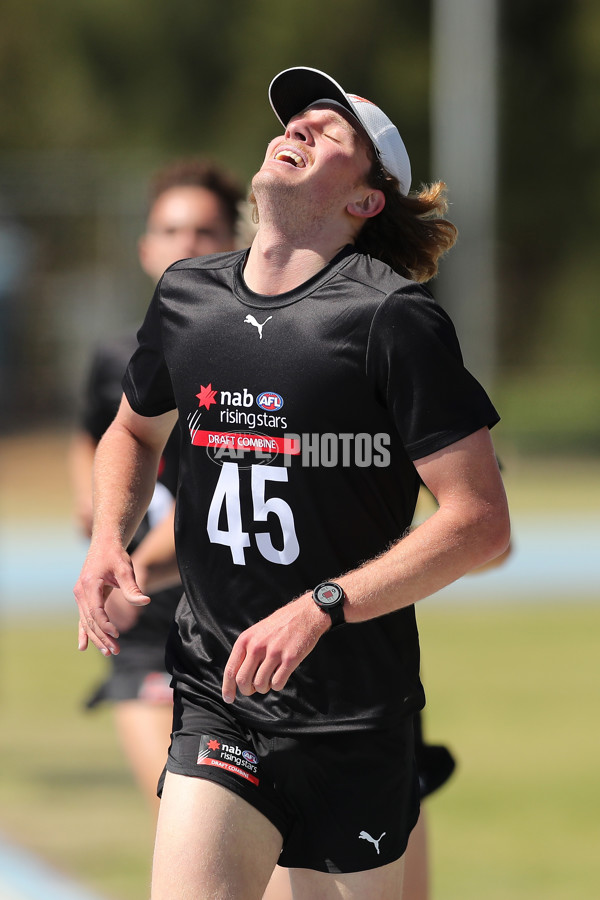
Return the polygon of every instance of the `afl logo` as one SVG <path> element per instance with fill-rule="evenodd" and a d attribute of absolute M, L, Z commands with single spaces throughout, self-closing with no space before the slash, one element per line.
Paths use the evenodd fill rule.
<path fill-rule="evenodd" d="M 280 410 L 283 405 L 283 399 L 277 392 L 267 391 L 262 393 L 258 396 L 256 401 L 258 406 L 265 411 L 272 412 Z"/>
<path fill-rule="evenodd" d="M 252 752 L 245 749 L 242 753 L 243 758 L 252 764 L 257 765 L 259 761 L 257 756 Z"/>

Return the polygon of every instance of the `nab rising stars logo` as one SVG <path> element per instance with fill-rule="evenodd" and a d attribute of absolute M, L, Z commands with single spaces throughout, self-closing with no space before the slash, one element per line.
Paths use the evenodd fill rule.
<path fill-rule="evenodd" d="M 256 400 L 257 405 L 262 409 L 268 412 L 275 412 L 281 409 L 283 405 L 283 399 L 277 392 L 267 391 L 259 395 Z"/>
<path fill-rule="evenodd" d="M 236 461 L 240 468 L 269 464 L 281 453 L 300 453 L 295 444 L 291 443 L 285 435 L 273 434 L 274 429 L 287 431 L 287 419 L 279 413 L 284 405 L 283 397 L 276 391 L 268 390 L 256 395 L 245 386 L 237 390 L 217 390 L 209 380 L 208 384 L 200 384 L 200 390 L 195 395 L 199 406 L 188 414 L 187 420 L 192 445 L 205 448 L 210 460 L 221 466 L 226 461 Z M 200 427 L 203 415 L 209 416 L 210 424 L 208 428 Z M 255 402 L 261 412 L 253 410 Z"/>

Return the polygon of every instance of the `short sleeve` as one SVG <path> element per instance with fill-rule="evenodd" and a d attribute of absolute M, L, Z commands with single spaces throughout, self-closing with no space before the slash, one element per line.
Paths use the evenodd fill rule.
<path fill-rule="evenodd" d="M 80 420 L 81 428 L 98 442 L 113 420 L 118 410 L 122 395 L 122 380 L 128 362 L 136 346 L 135 334 L 131 333 L 97 346 L 90 365 L 83 394 Z"/>
<path fill-rule="evenodd" d="M 123 381 L 123 389 L 130 405 L 135 412 L 146 417 L 157 416 L 176 408 L 171 380 L 165 359 L 163 348 L 160 306 L 160 282 L 156 289 L 143 323 L 137 334 L 138 345 L 128 365 Z"/>
<path fill-rule="evenodd" d="M 499 416 L 483 388 L 465 367 L 455 329 L 449 317 L 422 285 L 410 282 L 406 286 L 389 295 L 378 309 L 373 319 L 367 353 L 367 373 L 374 380 L 377 396 L 389 411 L 410 458 L 416 460 L 446 447 L 484 427 L 493 427 L 499 420 Z"/>

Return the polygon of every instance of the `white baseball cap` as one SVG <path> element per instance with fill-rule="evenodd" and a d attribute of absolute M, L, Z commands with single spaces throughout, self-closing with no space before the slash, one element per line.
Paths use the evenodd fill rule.
<path fill-rule="evenodd" d="M 280 72 L 272 81 L 269 87 L 269 101 L 278 118 L 285 128 L 291 118 L 319 101 L 332 102 L 346 109 L 356 117 L 368 135 L 384 168 L 398 180 L 401 193 L 407 195 L 410 189 L 411 179 L 410 161 L 403 141 L 396 127 L 379 107 L 359 96 L 346 93 L 336 81 L 325 73 L 310 67 L 293 67 Z"/>

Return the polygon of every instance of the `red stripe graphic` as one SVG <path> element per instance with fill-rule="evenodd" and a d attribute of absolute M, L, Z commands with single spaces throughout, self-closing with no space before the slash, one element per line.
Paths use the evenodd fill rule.
<path fill-rule="evenodd" d="M 241 451 L 280 453 L 291 455 L 297 455 L 301 453 L 300 440 L 284 437 L 273 437 L 257 434 L 224 432 L 198 430 L 192 434 L 192 445 L 197 446 L 212 447 L 216 449 L 227 449 Z"/>
<path fill-rule="evenodd" d="M 254 784 L 259 786 L 259 779 L 250 773 L 231 764 L 214 758 L 206 758 L 198 761 L 198 765 L 208 765 L 220 768 L 232 773 L 240 776 Z"/>

